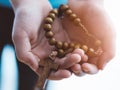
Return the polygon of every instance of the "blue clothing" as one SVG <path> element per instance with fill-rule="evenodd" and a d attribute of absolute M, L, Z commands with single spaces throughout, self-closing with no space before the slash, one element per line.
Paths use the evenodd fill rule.
<path fill-rule="evenodd" d="M 0 6 L 2 6 L 11 7 L 11 5 L 9 1 L 10 0 L 0 0 Z"/>
<path fill-rule="evenodd" d="M 49 0 L 53 8 L 57 8 L 62 4 L 67 4 L 68 2 L 68 0 Z M 9 1 L 10 0 L 0 0 L 0 5 L 4 6 L 11 7 L 11 5 Z"/>
<path fill-rule="evenodd" d="M 67 4 L 68 2 L 68 0 L 49 0 L 53 8 L 57 8 L 62 4 Z"/>

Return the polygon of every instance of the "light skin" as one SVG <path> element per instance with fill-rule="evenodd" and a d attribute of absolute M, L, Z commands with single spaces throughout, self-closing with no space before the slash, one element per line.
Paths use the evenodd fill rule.
<path fill-rule="evenodd" d="M 103 68 L 104 64 L 106 64 L 114 55 L 114 32 L 111 24 L 107 18 L 106 14 L 104 14 L 104 9 L 100 9 L 103 7 L 97 2 L 98 1 L 101 2 L 98 0 L 95 2 L 92 2 L 95 0 L 85 0 L 87 1 L 79 0 L 69 0 L 69 5 L 74 12 L 80 17 L 83 22 L 83 23 L 92 33 L 96 35 L 101 39 L 104 44 L 103 45 L 104 51 L 105 51 L 103 55 L 95 60 L 91 59 L 90 60 L 88 58 L 81 49 L 77 49 L 72 52 L 61 59 L 56 58 L 56 62 L 60 64 L 63 68 L 58 70 L 57 72 L 52 72 L 49 78 L 50 79 L 54 80 L 58 80 L 70 77 L 71 76 L 71 72 L 65 68 L 70 68 L 74 73 L 83 75 L 82 74 L 82 70 L 87 73 L 92 74 L 94 74 L 98 72 L 98 70 Z M 47 16 L 48 12 L 52 9 L 48 0 L 35 0 L 37 1 L 29 0 L 11 0 L 15 14 L 15 18 L 14 23 L 12 36 L 16 51 L 16 53 L 18 60 L 26 64 L 37 73 L 38 73 L 38 64 L 40 60 L 44 60 L 44 58 L 48 56 L 53 48 L 54 47 L 49 46 L 45 37 L 44 38 L 44 33 L 41 27 L 42 27 L 42 23 L 43 19 Z M 54 31 L 56 35 L 56 39 L 64 41 L 64 40 L 67 41 L 74 40 L 74 38 L 76 38 L 75 34 L 72 34 L 72 30 L 76 26 L 73 26 L 69 23 L 67 19 L 62 23 L 60 23 L 57 19 L 55 24 Z M 99 14 L 98 17 L 94 17 L 87 8 L 87 3 L 95 13 Z M 89 24 L 88 25 L 88 21 L 91 22 L 97 22 L 99 25 L 99 27 L 95 27 L 93 23 Z M 89 60 L 88 61 L 89 62 L 82 64 L 83 65 L 77 64 L 81 61 L 85 61 Z M 103 41 L 103 31 L 110 32 L 105 34 L 106 34 Z M 65 25 L 71 25 L 71 27 L 70 28 Z M 75 40 L 79 42 L 79 38 Z M 108 49 L 111 48 L 112 52 Z M 100 21 L 101 19 L 105 21 Z M 91 16 L 93 16 L 93 17 L 92 19 Z M 100 8 L 95 8 L 98 7 Z"/>
<path fill-rule="evenodd" d="M 82 22 L 89 32 L 96 36 L 98 36 L 96 37 L 102 41 L 102 45 L 103 53 L 100 57 L 94 58 L 89 59 L 88 61 L 91 65 L 92 64 L 96 65 L 98 69 L 104 69 L 104 68 L 109 61 L 114 57 L 115 53 L 115 47 L 116 43 L 115 41 L 116 35 L 115 31 L 114 26 L 109 16 L 106 12 L 103 4 L 103 0 L 69 0 L 69 5 L 74 12 L 75 13 L 76 13 L 81 20 L 81 22 Z M 69 25 L 69 27 L 63 26 L 67 29 L 65 30 L 69 30 L 68 32 L 71 39 L 73 40 L 80 41 L 79 36 L 76 35 L 76 33 L 72 33 L 73 31 L 73 27 L 71 27 L 70 26 L 72 26 L 72 24 Z M 69 23 L 67 19 L 64 22 L 64 25 L 66 24 L 65 23 Z M 77 32 L 80 36 L 81 33 L 80 32 L 79 34 L 80 30 L 77 30 Z M 82 67 L 85 67 L 85 63 L 84 66 Z M 77 5 L 76 3 L 77 1 Z"/>
<path fill-rule="evenodd" d="M 40 71 L 38 72 L 38 64 L 40 60 L 44 60 L 51 52 L 51 51 L 53 48 L 49 46 L 47 41 L 45 37 L 44 38 L 44 33 L 42 29 L 39 28 L 42 27 L 42 23 L 43 19 L 47 16 L 48 12 L 52 9 L 49 2 L 46 0 L 36 0 L 34 3 L 33 0 L 12 0 L 12 3 L 15 14 L 15 18 L 14 23 L 12 36 L 15 47 L 16 53 L 18 60 L 28 65 L 31 69 L 35 71 L 36 73 L 40 73 Z M 56 80 L 57 80 L 70 77 L 71 75 L 71 71 L 67 70 L 66 69 L 71 67 L 72 71 L 80 71 L 80 65 L 76 64 L 81 61 L 81 58 L 86 58 L 86 57 L 82 50 L 82 53 L 78 54 L 79 53 L 74 52 L 68 55 L 60 60 L 58 59 L 56 62 L 60 63 L 62 68 L 64 66 L 65 69 L 62 69 L 61 69 L 56 72 L 51 73 L 49 79 Z M 56 34 L 56 38 L 58 38 L 58 40 L 65 40 L 69 41 L 67 34 L 66 35 L 65 31 L 61 31 L 59 30 L 63 29 L 61 25 L 58 21 L 56 21 L 55 30 L 54 30 Z M 69 62 L 69 64 L 64 64 L 67 62 Z M 62 62 L 58 62 L 58 60 L 60 61 Z M 43 9 L 46 8 L 46 10 Z M 63 38 L 60 37 L 63 36 Z M 30 13 L 33 12 L 35 13 Z"/>

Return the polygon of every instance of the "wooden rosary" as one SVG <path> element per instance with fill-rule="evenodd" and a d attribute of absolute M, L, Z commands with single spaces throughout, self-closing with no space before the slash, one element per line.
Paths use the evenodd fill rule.
<path fill-rule="evenodd" d="M 52 51 L 50 55 L 44 60 L 41 60 L 39 64 L 40 68 L 41 66 L 45 69 L 43 69 L 43 73 L 39 75 L 41 76 L 40 77 L 37 85 L 40 89 L 40 90 L 44 90 L 46 80 L 49 76 L 50 72 L 53 70 L 57 71 L 59 67 L 59 65 L 54 62 L 54 61 L 56 57 L 61 58 L 65 56 L 67 54 L 71 52 L 77 48 L 79 48 L 83 50 L 84 50 L 84 51 L 88 57 L 93 57 L 100 56 L 102 54 L 101 41 L 97 39 L 94 35 L 90 34 L 83 24 L 81 22 L 80 18 L 78 18 L 76 14 L 72 12 L 72 11 L 68 5 L 62 5 L 58 8 L 60 9 L 54 9 L 50 11 L 48 15 L 45 19 L 44 21 L 44 25 L 43 27 L 45 32 L 45 36 L 48 40 L 49 45 L 53 46 L 55 47 L 55 51 Z M 86 37 L 90 38 L 95 41 L 95 45 L 97 45 L 93 48 L 87 46 L 86 43 L 82 44 L 79 42 L 75 43 L 71 42 L 71 43 L 59 41 L 56 40 L 54 36 L 55 34 L 52 30 L 52 25 L 54 21 L 56 18 L 57 16 L 59 19 L 63 19 L 66 16 L 72 21 L 74 22 L 72 23 L 81 28 L 80 30 L 85 33 Z"/>

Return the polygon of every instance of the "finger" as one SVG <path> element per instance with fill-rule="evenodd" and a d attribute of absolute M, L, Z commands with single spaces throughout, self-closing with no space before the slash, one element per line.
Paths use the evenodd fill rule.
<path fill-rule="evenodd" d="M 98 71 L 98 69 L 96 65 L 88 63 L 83 63 L 82 66 L 81 66 L 83 71 L 88 74 L 96 74 Z"/>
<path fill-rule="evenodd" d="M 73 55 L 75 52 L 75 54 L 79 54 L 81 57 L 81 61 L 85 62 L 88 61 L 88 57 L 84 52 L 82 49 L 76 49 L 73 51 Z"/>
<path fill-rule="evenodd" d="M 95 57 L 93 58 L 89 58 L 88 63 L 92 64 L 97 65 L 98 61 L 99 61 L 99 57 Z"/>
<path fill-rule="evenodd" d="M 64 70 L 61 69 L 55 72 L 52 72 L 49 77 L 49 79 L 54 80 L 59 80 L 70 77 L 72 75 L 70 71 L 66 70 L 62 69 Z"/>
<path fill-rule="evenodd" d="M 38 66 L 38 62 L 41 60 L 39 58 L 32 54 L 34 53 L 30 52 L 27 52 L 27 54 L 25 54 L 22 58 L 24 59 L 19 60 L 22 62 L 27 65 L 35 72 L 37 71 L 39 64 Z"/>
<path fill-rule="evenodd" d="M 76 64 L 77 62 L 78 64 L 81 60 L 81 59 L 80 55 L 76 54 L 70 54 L 68 55 L 64 58 L 60 59 L 62 60 L 58 60 L 56 61 L 60 63 L 60 68 L 68 68 Z"/>
<path fill-rule="evenodd" d="M 16 48 L 16 53 L 18 60 L 26 64 L 30 67 L 35 71 L 38 67 L 38 64 L 39 58 L 32 53 L 31 48 L 30 42 L 28 37 L 26 33 L 23 32 L 22 31 L 20 36 L 19 34 L 15 36 L 13 40 L 14 40 L 15 50 Z"/>
<path fill-rule="evenodd" d="M 82 71 L 81 66 L 80 64 L 76 64 L 70 68 L 73 73 L 77 76 L 82 76 L 86 74 Z"/>

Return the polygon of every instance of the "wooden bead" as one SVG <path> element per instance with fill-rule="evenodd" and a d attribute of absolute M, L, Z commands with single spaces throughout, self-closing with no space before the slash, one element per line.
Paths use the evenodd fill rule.
<path fill-rule="evenodd" d="M 95 53 L 93 48 L 89 48 L 87 53 L 86 54 L 90 57 L 96 56 L 95 55 Z"/>
<path fill-rule="evenodd" d="M 63 56 L 64 58 L 65 53 L 63 49 L 59 49 L 58 52 L 58 57 L 62 58 Z"/>
<path fill-rule="evenodd" d="M 44 27 L 45 32 L 46 31 L 50 31 L 52 28 L 51 24 L 45 24 Z"/>
<path fill-rule="evenodd" d="M 61 11 L 65 11 L 70 8 L 69 7 L 68 5 L 61 5 L 60 7 Z"/>
<path fill-rule="evenodd" d="M 77 15 L 73 13 L 70 15 L 70 19 L 72 20 L 75 20 L 77 17 Z"/>
<path fill-rule="evenodd" d="M 56 16 L 58 14 L 58 10 L 56 9 L 54 9 L 50 11 L 50 13 L 54 13 Z"/>
<path fill-rule="evenodd" d="M 74 43 L 70 43 L 69 46 L 70 48 L 74 48 L 75 46 L 75 44 Z"/>
<path fill-rule="evenodd" d="M 46 23 L 52 24 L 53 23 L 53 19 L 51 17 L 47 17 L 45 20 L 45 24 Z"/>
<path fill-rule="evenodd" d="M 51 31 L 49 31 L 45 33 L 46 38 L 52 38 L 54 35 L 55 34 Z"/>
<path fill-rule="evenodd" d="M 81 49 L 83 49 L 85 53 L 88 51 L 88 47 L 85 45 L 81 46 Z"/>
<path fill-rule="evenodd" d="M 56 47 L 60 49 L 63 47 L 63 43 L 61 41 L 57 41 L 56 43 Z"/>
<path fill-rule="evenodd" d="M 65 50 L 69 48 L 69 44 L 66 42 L 64 42 L 63 45 L 63 49 Z"/>
<path fill-rule="evenodd" d="M 68 54 L 74 51 L 74 48 L 67 48 L 69 49 L 65 50 L 65 54 Z"/>
<path fill-rule="evenodd" d="M 50 17 L 54 20 L 56 16 L 55 13 L 49 13 L 48 17 Z"/>
<path fill-rule="evenodd" d="M 71 15 L 72 14 L 72 10 L 69 9 L 65 11 L 66 16 L 67 15 Z"/>
<path fill-rule="evenodd" d="M 100 40 L 96 40 L 95 43 L 96 46 L 100 46 L 101 45 L 101 41 Z"/>
<path fill-rule="evenodd" d="M 55 38 L 50 38 L 48 41 L 50 45 L 55 45 L 56 43 L 56 42 Z"/>
<path fill-rule="evenodd" d="M 74 47 L 74 49 L 78 49 L 82 46 L 80 44 L 76 44 Z"/>
<path fill-rule="evenodd" d="M 74 21 L 75 25 L 79 25 L 81 20 L 78 18 L 74 19 Z"/>

